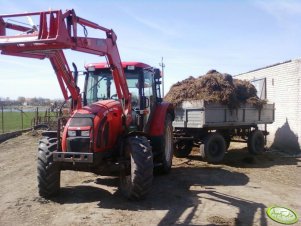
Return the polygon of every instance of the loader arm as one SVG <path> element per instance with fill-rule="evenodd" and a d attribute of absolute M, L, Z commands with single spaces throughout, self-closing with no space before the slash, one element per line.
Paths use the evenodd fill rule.
<path fill-rule="evenodd" d="M 74 10 L 68 10 L 64 13 L 60 10 L 55 10 L 51 11 L 38 12 L 4 15 L 0 15 L 0 46 L 1 54 L 24 57 L 42 59 L 48 58 L 52 65 L 57 76 L 64 98 L 68 99 L 68 90 L 75 104 L 73 110 L 81 108 L 81 97 L 63 52 L 64 48 L 82 52 L 106 57 L 111 70 L 116 87 L 117 94 L 123 106 L 123 113 L 126 118 L 126 124 L 129 125 L 131 118 L 131 98 L 126 81 L 125 75 L 123 70 L 119 53 L 116 42 L 117 37 L 113 30 L 108 29 L 90 21 L 76 16 Z M 39 25 L 33 27 L 21 25 L 12 22 L 7 18 L 22 17 L 27 17 L 34 16 L 39 17 Z M 101 31 L 106 33 L 106 38 L 95 38 L 87 37 L 87 27 Z M 78 36 L 78 25 L 84 28 L 85 37 Z M 7 35 L 9 29 L 14 31 L 22 32 L 21 34 Z"/>

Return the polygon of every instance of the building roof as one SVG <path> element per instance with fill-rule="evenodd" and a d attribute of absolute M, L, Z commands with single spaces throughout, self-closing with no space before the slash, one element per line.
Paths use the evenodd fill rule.
<path fill-rule="evenodd" d="M 235 75 L 232 77 L 238 76 L 240 75 L 249 73 L 265 69 L 276 66 L 287 63 L 294 61 L 295 60 L 286 60 L 288 61 L 281 62 L 267 66 L 256 69 L 246 72 Z M 296 60 L 298 60 L 297 58 Z"/>

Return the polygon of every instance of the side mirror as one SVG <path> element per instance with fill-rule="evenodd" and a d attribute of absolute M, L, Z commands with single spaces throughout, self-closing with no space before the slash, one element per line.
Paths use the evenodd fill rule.
<path fill-rule="evenodd" d="M 162 78 L 161 77 L 161 71 L 159 69 L 155 68 L 154 71 L 154 76 L 155 80 Z"/>
<path fill-rule="evenodd" d="M 72 63 L 72 65 L 74 69 L 74 78 L 75 84 L 77 84 L 78 78 L 78 71 L 77 67 L 75 63 Z"/>

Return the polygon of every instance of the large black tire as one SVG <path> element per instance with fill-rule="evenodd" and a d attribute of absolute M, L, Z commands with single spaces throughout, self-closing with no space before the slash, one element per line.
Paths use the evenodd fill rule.
<path fill-rule="evenodd" d="M 125 146 L 125 155 L 126 159 L 130 160 L 130 166 L 128 167 L 126 166 L 121 168 L 120 183 L 120 189 L 123 195 L 127 198 L 131 200 L 136 200 L 143 199 L 151 189 L 153 178 L 153 167 L 154 169 L 152 152 L 150 144 L 146 137 L 138 136 L 127 138 Z"/>
<path fill-rule="evenodd" d="M 263 133 L 259 130 L 253 130 L 248 137 L 248 151 L 252 154 L 257 155 L 263 153 L 264 151 L 265 142 Z"/>
<path fill-rule="evenodd" d="M 53 152 L 56 151 L 57 147 L 57 138 L 43 138 L 39 143 L 38 153 L 37 166 L 37 170 L 38 188 L 39 194 L 41 197 L 48 198 L 55 195 L 59 192 L 60 188 L 60 169 L 58 165 L 54 162 L 53 161 Z"/>
<path fill-rule="evenodd" d="M 221 134 L 217 133 L 212 133 L 208 135 L 207 136 L 204 140 L 203 144 L 200 145 L 200 152 L 203 159 L 209 163 L 218 163 L 222 161 L 224 157 L 226 149 L 226 143 L 224 138 Z"/>
<path fill-rule="evenodd" d="M 166 174 L 170 172 L 172 166 L 172 162 L 174 151 L 173 132 L 172 122 L 172 118 L 171 115 L 167 114 L 166 117 L 164 125 L 164 133 L 163 138 L 161 144 L 162 162 L 156 170 L 161 174 Z"/>
<path fill-rule="evenodd" d="M 231 136 L 227 134 L 225 134 L 223 135 L 225 142 L 226 146 L 226 150 L 228 150 L 230 146 L 231 140 Z"/>
<path fill-rule="evenodd" d="M 191 152 L 193 147 L 193 141 L 191 140 L 184 140 L 177 142 L 175 145 L 174 156 L 176 156 L 178 158 L 184 158 L 188 156 Z"/>
<path fill-rule="evenodd" d="M 221 130 L 217 132 L 220 133 L 224 138 L 226 145 L 226 150 L 228 150 L 230 146 L 231 141 L 231 137 L 230 132 L 229 130 Z"/>

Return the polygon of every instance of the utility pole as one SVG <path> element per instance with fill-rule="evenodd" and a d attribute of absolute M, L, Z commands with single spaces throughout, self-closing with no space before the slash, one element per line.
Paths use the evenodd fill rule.
<path fill-rule="evenodd" d="M 162 56 L 161 63 L 159 63 L 159 65 L 161 68 L 162 83 L 162 96 L 164 99 L 164 94 L 165 96 L 164 91 L 164 71 L 165 65 L 163 61 L 163 57 Z"/>

